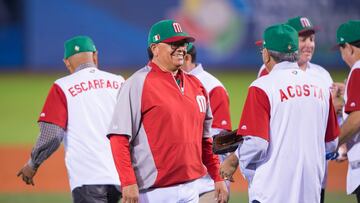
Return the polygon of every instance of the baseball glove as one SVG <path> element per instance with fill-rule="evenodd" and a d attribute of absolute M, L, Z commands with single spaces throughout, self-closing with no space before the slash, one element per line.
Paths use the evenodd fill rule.
<path fill-rule="evenodd" d="M 215 154 L 224 154 L 230 152 L 234 152 L 237 148 L 239 144 L 243 139 L 242 137 L 237 135 L 237 129 L 235 130 L 230 132 L 224 131 L 220 132 L 220 133 L 213 136 L 213 143 L 212 147 L 214 155 Z"/>

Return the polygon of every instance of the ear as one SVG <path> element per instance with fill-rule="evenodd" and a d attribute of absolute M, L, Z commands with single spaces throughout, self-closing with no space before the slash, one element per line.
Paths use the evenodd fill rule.
<path fill-rule="evenodd" d="M 93 61 L 96 66 L 98 66 L 98 51 L 94 51 L 96 52 L 93 52 Z"/>
<path fill-rule="evenodd" d="M 262 51 L 262 55 L 264 64 L 267 64 L 271 61 L 271 57 L 267 49 L 265 47 Z"/>
<path fill-rule="evenodd" d="M 157 57 L 158 55 L 158 48 L 157 44 L 154 44 L 154 43 L 150 45 L 150 48 L 152 52 L 154 57 Z"/>
<path fill-rule="evenodd" d="M 185 54 L 184 60 L 187 62 L 187 61 L 192 62 L 192 58 L 190 54 Z"/>
<path fill-rule="evenodd" d="M 71 74 L 72 72 L 71 65 L 68 59 L 63 59 L 63 61 L 65 65 L 69 71 Z"/>

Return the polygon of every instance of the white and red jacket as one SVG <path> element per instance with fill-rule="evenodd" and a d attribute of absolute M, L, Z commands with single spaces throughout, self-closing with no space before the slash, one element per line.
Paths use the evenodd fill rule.
<path fill-rule="evenodd" d="M 325 171 L 325 143 L 336 140 L 339 133 L 339 128 L 330 95 L 328 85 L 313 74 L 302 71 L 296 63 L 282 62 L 275 65 L 272 71 L 267 75 L 259 78 L 250 85 L 238 130 L 238 135 L 244 136 L 245 140 L 239 147 L 237 151 L 241 169 L 248 179 L 249 183 L 249 201 L 257 200 L 263 203 L 278 202 L 318 202 L 320 198 L 321 185 Z M 264 148 L 260 153 L 258 148 Z"/>
<path fill-rule="evenodd" d="M 350 194 L 354 192 L 356 188 L 360 186 L 360 132 L 357 132 L 347 143 L 348 150 L 347 154 L 349 163 L 347 177 L 347 193 Z M 351 112 L 358 111 L 360 110 L 360 96 L 359 92 L 360 86 L 360 59 L 352 67 L 347 80 L 344 96 L 345 104 L 343 114 L 344 121 Z"/>
<path fill-rule="evenodd" d="M 99 70 L 94 66 L 79 69 L 70 75 L 56 80 L 51 89 L 48 95 L 38 121 L 43 122 L 51 123 L 61 127 L 67 132 L 64 138 L 65 154 L 65 162 L 69 178 L 71 190 L 82 185 L 120 185 L 119 178 L 112 157 L 110 143 L 106 136 L 107 131 L 110 123 L 118 92 L 124 80 L 121 76 L 116 75 Z"/>
<path fill-rule="evenodd" d="M 214 180 L 222 180 L 219 176 L 219 162 L 217 156 L 213 155 L 211 148 L 212 144 L 210 130 L 212 119 L 212 115 L 208 104 L 209 100 L 205 89 L 198 79 L 179 70 L 177 75 L 181 82 L 179 87 L 172 73 L 163 71 L 155 63 L 151 62 L 147 66 L 134 73 L 124 84 L 120 93 L 108 134 L 110 139 L 116 165 L 123 186 L 137 184 L 140 190 L 151 188 L 166 187 L 194 180 L 205 175 L 207 170 Z"/>

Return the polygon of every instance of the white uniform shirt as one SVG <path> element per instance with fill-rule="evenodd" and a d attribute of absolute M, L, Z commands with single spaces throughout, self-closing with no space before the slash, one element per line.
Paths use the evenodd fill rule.
<path fill-rule="evenodd" d="M 344 96 L 345 104 L 343 114 L 344 121 L 348 117 L 349 113 L 360 110 L 360 96 L 359 92 L 360 84 L 360 59 L 352 67 L 347 80 Z M 352 139 L 347 142 L 348 150 L 347 154 L 349 163 L 347 177 L 347 194 L 351 194 L 360 184 L 360 132 L 357 132 L 352 138 Z"/>
<path fill-rule="evenodd" d="M 328 87 L 325 83 L 316 76 L 300 70 L 296 63 L 283 62 L 276 65 L 269 75 L 259 78 L 251 84 L 239 126 L 238 135 L 252 136 L 269 142 L 265 156 L 260 163 L 249 163 L 239 167 L 247 169 L 252 168 L 254 173 L 249 182 L 249 201 L 257 200 L 262 203 L 285 202 L 301 202 L 312 203 L 319 202 L 320 198 L 321 182 L 324 176 L 325 168 L 325 142 L 335 140 L 338 134 L 338 127 L 334 110 L 332 104 Z M 244 161 L 239 164 L 247 163 Z"/>
<path fill-rule="evenodd" d="M 39 121 L 47 122 L 55 124 L 66 130 L 66 134 L 64 138 L 65 154 L 65 162 L 69 178 L 71 190 L 82 185 L 120 185 L 120 181 L 116 170 L 111 151 L 110 143 L 106 136 L 113 112 L 118 92 L 124 80 L 121 76 L 116 75 L 102 71 L 94 67 L 89 67 L 79 70 L 70 75 L 57 80 L 50 91 L 42 112 L 40 116 Z"/>

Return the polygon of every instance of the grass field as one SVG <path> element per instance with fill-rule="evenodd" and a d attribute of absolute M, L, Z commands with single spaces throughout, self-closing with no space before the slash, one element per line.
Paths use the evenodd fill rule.
<path fill-rule="evenodd" d="M 0 147 L 6 145 L 30 145 L 34 143 L 38 133 L 38 129 L 36 121 L 50 87 L 55 79 L 66 74 L 30 74 L 22 73 L 18 74 L 6 73 L 0 73 L 0 90 L 2 94 L 0 105 L 2 116 L 0 122 Z M 231 112 L 233 128 L 237 128 L 248 86 L 256 78 L 256 72 L 213 72 L 223 83 L 228 90 L 230 96 Z M 0 193 L 0 203 L 13 203 L 28 202 L 26 203 L 49 202 L 60 203 L 71 202 L 70 194 L 54 193 L 56 194 L 20 193 L 10 194 Z M 354 198 L 345 195 L 343 191 L 338 193 L 327 193 L 326 203 L 349 203 L 356 202 Z M 245 192 L 241 194 L 232 194 L 231 202 L 247 202 L 247 196 Z M 343 81 L 348 72 L 334 72 L 332 75 L 335 81 Z"/>

